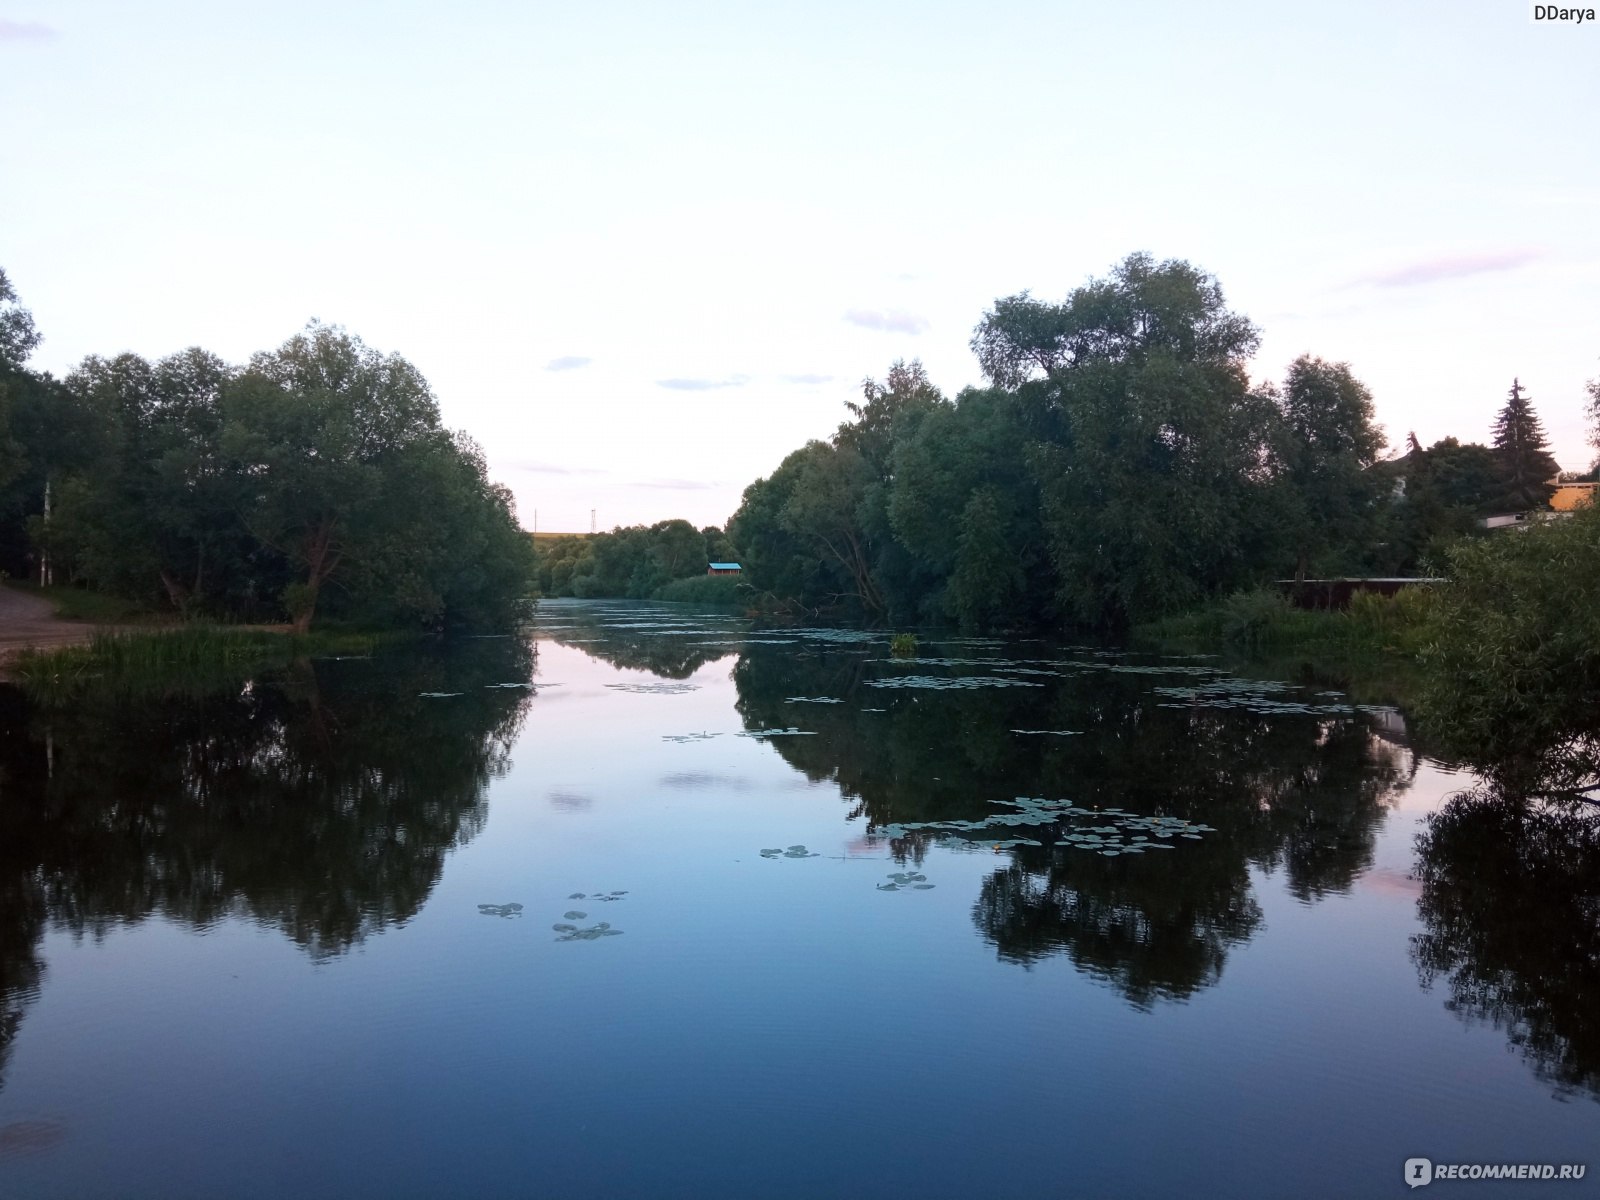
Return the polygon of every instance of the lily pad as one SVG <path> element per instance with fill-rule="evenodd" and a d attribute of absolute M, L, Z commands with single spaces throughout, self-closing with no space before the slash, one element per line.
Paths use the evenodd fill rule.
<path fill-rule="evenodd" d="M 512 917 L 519 916 L 523 909 L 523 904 L 513 902 L 506 904 L 479 904 L 478 909 L 480 914 L 501 917 Z"/>
<path fill-rule="evenodd" d="M 563 914 L 564 918 L 568 920 L 579 920 L 587 917 L 587 913 L 582 911 L 573 910 Z"/>

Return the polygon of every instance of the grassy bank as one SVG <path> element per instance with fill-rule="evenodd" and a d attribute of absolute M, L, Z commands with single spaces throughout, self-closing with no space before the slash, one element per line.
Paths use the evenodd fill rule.
<path fill-rule="evenodd" d="M 136 695 L 157 692 L 203 693 L 238 683 L 260 671 L 284 667 L 302 658 L 369 654 L 382 642 L 398 640 L 400 635 L 344 632 L 315 632 L 302 636 L 270 631 L 195 624 L 153 631 L 103 631 L 95 633 L 88 644 L 22 652 L 9 664 L 8 674 L 38 699 L 69 698 L 90 686 Z"/>
<path fill-rule="evenodd" d="M 1138 642 L 1163 649 L 1212 652 L 1219 646 L 1240 662 L 1291 676 L 1301 676 L 1340 684 L 1365 701 L 1403 703 L 1414 697 L 1419 683 L 1418 657 L 1429 640 L 1430 591 L 1414 587 L 1391 597 L 1358 593 L 1344 611 L 1315 611 L 1296 608 L 1278 592 L 1265 589 L 1235 594 L 1208 607 L 1141 626 L 1134 632 Z"/>

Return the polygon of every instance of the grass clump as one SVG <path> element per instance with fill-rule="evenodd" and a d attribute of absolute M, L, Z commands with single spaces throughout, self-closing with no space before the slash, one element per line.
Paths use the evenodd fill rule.
<path fill-rule="evenodd" d="M 891 654 L 897 657 L 910 657 L 916 655 L 918 642 L 915 634 L 907 633 L 899 633 L 892 636 L 890 646 Z"/>
<path fill-rule="evenodd" d="M 235 685 L 261 671 L 286 666 L 299 659 L 318 656 L 370 654 L 381 639 L 369 634 L 337 633 L 294 636 L 277 632 L 195 624 L 148 632 L 99 631 L 84 645 L 20 652 L 9 666 L 9 674 L 40 699 L 68 698 L 91 686 L 129 694 L 181 693 L 202 694 Z"/>

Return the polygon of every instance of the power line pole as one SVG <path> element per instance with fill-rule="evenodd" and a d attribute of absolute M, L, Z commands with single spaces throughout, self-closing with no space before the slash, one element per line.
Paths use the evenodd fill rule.
<path fill-rule="evenodd" d="M 592 508 L 591 511 L 591 535 L 595 534 L 596 530 L 596 521 L 595 514 L 596 510 Z"/>

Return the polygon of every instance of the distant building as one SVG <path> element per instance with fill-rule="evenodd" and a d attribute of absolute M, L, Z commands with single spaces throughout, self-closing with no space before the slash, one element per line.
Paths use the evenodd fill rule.
<path fill-rule="evenodd" d="M 714 562 L 709 564 L 707 575 L 739 575 L 742 571 L 741 565 L 737 563 L 720 563 Z"/>
<path fill-rule="evenodd" d="M 1600 484 L 1593 482 L 1560 483 L 1549 501 L 1550 508 L 1556 512 L 1569 512 L 1593 502 L 1596 489 Z"/>

